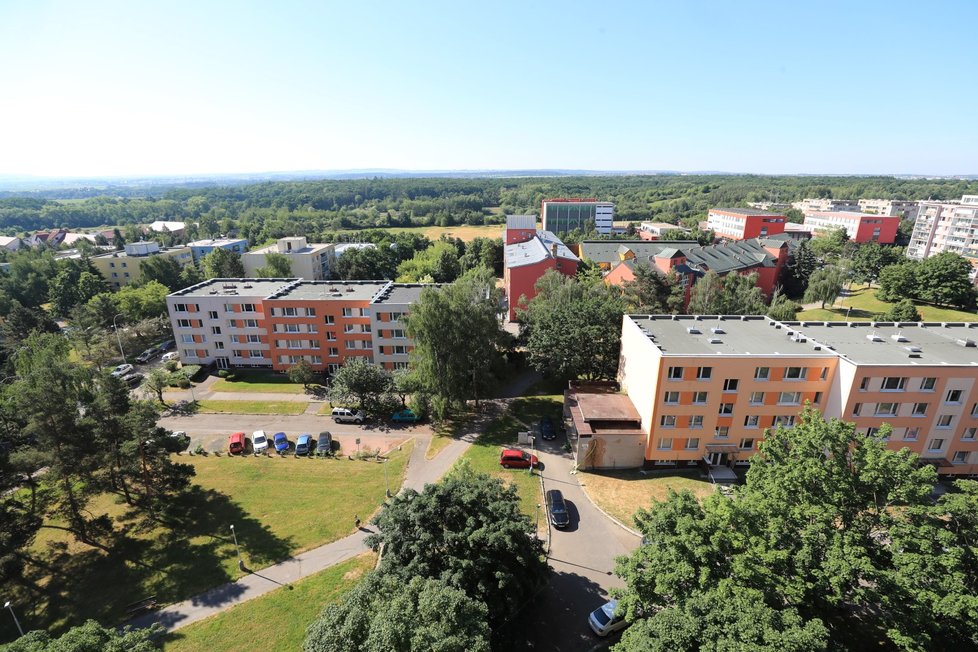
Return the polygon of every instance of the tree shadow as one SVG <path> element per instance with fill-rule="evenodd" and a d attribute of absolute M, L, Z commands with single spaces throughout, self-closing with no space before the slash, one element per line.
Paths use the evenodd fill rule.
<path fill-rule="evenodd" d="M 522 608 L 513 627 L 514 637 L 512 649 L 528 649 L 552 651 L 594 649 L 601 641 L 588 626 L 587 619 L 590 612 L 599 607 L 608 599 L 603 588 L 592 580 L 575 572 L 552 572 L 548 581 L 530 603 Z"/>

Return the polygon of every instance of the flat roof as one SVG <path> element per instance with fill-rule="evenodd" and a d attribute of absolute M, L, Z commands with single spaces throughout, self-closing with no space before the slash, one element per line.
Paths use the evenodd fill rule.
<path fill-rule="evenodd" d="M 168 296 L 176 297 L 239 296 L 265 297 L 286 287 L 297 282 L 296 278 L 219 278 L 209 280 L 173 293 Z"/>
<path fill-rule="evenodd" d="M 709 209 L 709 212 L 717 211 L 749 216 L 774 216 L 785 217 L 782 213 L 773 212 L 754 208 L 742 208 L 738 207 L 732 208 L 717 207 L 715 208 Z"/>
<path fill-rule="evenodd" d="M 191 242 L 186 245 L 192 247 L 197 246 L 219 246 L 229 244 L 235 244 L 241 242 L 247 242 L 246 238 L 219 238 L 215 239 L 203 239 Z"/>
<path fill-rule="evenodd" d="M 317 252 L 330 247 L 332 243 L 313 243 L 301 248 L 293 248 L 292 250 L 282 252 L 278 251 L 278 242 L 247 252 L 249 254 L 281 253 L 285 255 L 308 254 Z"/>
<path fill-rule="evenodd" d="M 391 284 L 391 281 L 374 281 L 302 281 L 282 288 L 269 295 L 267 299 L 280 300 L 329 300 L 370 301 L 386 287 Z"/>
<path fill-rule="evenodd" d="M 189 246 L 181 245 L 169 247 L 159 247 L 159 249 L 148 253 L 138 254 L 128 254 L 125 250 L 119 251 L 114 251 L 94 256 L 91 258 L 147 258 L 165 253 L 182 250 L 190 251 Z M 144 244 L 142 241 L 129 244 Z"/>
<path fill-rule="evenodd" d="M 411 304 L 419 300 L 422 291 L 426 288 L 439 288 L 442 284 L 400 283 L 393 283 L 376 297 L 373 301 L 374 304 L 381 305 L 385 304 L 400 305 L 404 305 Z"/>
<path fill-rule="evenodd" d="M 881 219 L 885 218 L 899 220 L 901 216 L 888 216 L 871 213 L 865 213 L 854 211 L 813 211 L 806 214 L 806 219 L 809 217 L 841 217 L 851 219 L 858 219 L 860 220 L 870 218 Z"/>
<path fill-rule="evenodd" d="M 596 393 L 578 392 L 576 396 L 581 415 L 585 422 L 596 421 L 624 421 L 633 422 L 642 420 L 631 400 L 627 395 L 619 393 Z"/>

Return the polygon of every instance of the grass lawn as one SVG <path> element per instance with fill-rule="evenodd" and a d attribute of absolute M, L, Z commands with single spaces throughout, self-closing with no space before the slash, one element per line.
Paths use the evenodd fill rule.
<path fill-rule="evenodd" d="M 254 414 L 258 415 L 271 414 L 277 414 L 296 415 L 304 413 L 307 407 L 307 403 L 303 401 L 258 401 L 236 400 L 201 400 L 197 402 L 199 413 Z"/>
<path fill-rule="evenodd" d="M 437 456 L 440 451 L 450 444 L 458 434 L 471 424 L 475 416 L 472 412 L 461 415 L 455 415 L 448 419 L 439 423 L 433 427 L 433 436 L 426 451 L 426 459 L 430 460 Z"/>
<path fill-rule="evenodd" d="M 169 652 L 261 652 L 267 650 L 301 650 L 307 628 L 318 616 L 326 604 L 337 600 L 357 583 L 363 575 L 373 569 L 376 562 L 376 554 L 366 553 L 296 582 L 290 589 L 282 588 L 176 631 L 164 639 L 164 651 Z"/>
<path fill-rule="evenodd" d="M 217 392 L 229 392 L 244 393 L 257 392 L 291 394 L 303 394 L 305 390 L 301 384 L 258 382 L 253 382 L 229 381 L 225 379 L 219 379 L 211 385 L 211 390 Z"/>
<path fill-rule="evenodd" d="M 650 476 L 642 475 L 637 469 L 628 471 L 588 472 L 580 471 L 578 478 L 597 505 L 629 527 L 635 527 L 633 516 L 639 507 L 647 508 L 653 500 L 660 501 L 666 498 L 670 489 L 679 492 L 687 488 L 700 499 L 715 492 L 715 486 L 707 480 L 700 479 L 698 472 L 679 472 L 670 475 Z"/>
<path fill-rule="evenodd" d="M 166 525 L 134 515 L 127 516 L 114 535 L 104 537 L 105 550 L 78 543 L 62 530 L 43 529 L 32 549 L 28 575 L 36 590 L 0 585 L 0 594 L 23 606 L 19 615 L 29 628 L 46 628 L 57 631 L 91 617 L 108 626 L 126 620 L 126 605 L 154 594 L 162 605 L 175 602 L 241 576 L 229 527 L 234 524 L 245 563 L 255 571 L 302 551 L 339 539 L 353 531 L 355 514 L 365 521 L 383 504 L 386 489 L 384 464 L 361 461 L 272 457 L 180 456 L 180 461 L 193 464 L 197 472 L 194 492 L 176 502 Z M 414 442 L 406 442 L 401 451 L 392 450 L 388 469 L 392 492 L 399 489 Z M 124 516 L 128 508 L 116 496 L 105 494 L 93 501 L 88 510 L 92 515 Z M 8 624 L 0 620 L 0 642 L 5 640 Z"/>
<path fill-rule="evenodd" d="M 398 227 L 384 229 L 394 233 L 401 233 L 410 232 L 419 233 L 434 241 L 439 239 L 443 235 L 455 237 L 467 242 L 479 237 L 494 238 L 502 238 L 503 232 L 505 228 L 505 224 L 475 226 L 465 225 L 449 227 Z"/>
<path fill-rule="evenodd" d="M 890 309 L 893 303 L 880 301 L 875 295 L 879 287 L 862 286 L 853 286 L 850 296 L 840 299 L 840 307 L 802 311 L 798 313 L 797 319 L 801 320 L 822 321 L 845 321 L 848 308 L 849 321 L 862 320 L 860 321 L 873 320 L 877 314 L 883 313 Z M 936 307 L 925 304 L 915 303 L 924 321 L 945 322 L 959 322 L 978 321 L 978 313 Z"/>
<path fill-rule="evenodd" d="M 536 517 L 537 505 L 541 503 L 540 482 L 537 472 L 531 475 L 526 469 L 503 469 L 499 464 L 500 448 L 508 446 L 516 446 L 518 432 L 526 430 L 544 415 L 559 416 L 562 408 L 562 397 L 555 395 L 540 396 L 519 398 L 513 401 L 507 413 L 494 420 L 466 452 L 462 458 L 468 460 L 474 470 L 502 478 L 507 482 L 516 486 L 521 499 L 521 510 L 532 518 Z"/>

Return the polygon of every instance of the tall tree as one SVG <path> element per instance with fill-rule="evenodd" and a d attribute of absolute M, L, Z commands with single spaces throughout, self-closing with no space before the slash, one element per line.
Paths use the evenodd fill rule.
<path fill-rule="evenodd" d="M 690 314 L 707 315 L 723 314 L 724 294 L 722 278 L 713 270 L 708 270 L 702 277 L 698 279 L 691 290 L 689 306 L 688 310 Z"/>
<path fill-rule="evenodd" d="M 164 630 L 161 625 L 155 624 L 148 628 L 135 630 L 126 627 L 121 631 L 115 627 L 104 627 L 94 620 L 88 620 L 83 624 L 72 628 L 55 638 L 46 631 L 40 630 L 32 631 L 4 647 L 4 652 L 154 652 L 160 649 L 159 640 Z"/>
<path fill-rule="evenodd" d="M 125 286 L 112 296 L 117 311 L 125 316 L 126 321 L 133 322 L 167 315 L 166 296 L 170 293 L 167 287 L 156 281 L 150 281 L 136 286 Z"/>
<path fill-rule="evenodd" d="M 353 404 L 369 413 L 378 414 L 380 410 L 390 405 L 393 388 L 393 377 L 390 371 L 380 365 L 369 362 L 364 357 L 355 357 L 350 359 L 334 373 L 330 381 L 329 393 L 331 402 Z"/>
<path fill-rule="evenodd" d="M 882 269 L 879 275 L 880 288 L 876 293 L 876 297 L 881 300 L 895 302 L 905 298 L 918 296 L 918 275 L 919 261 L 905 261 L 904 262 L 887 266 Z"/>
<path fill-rule="evenodd" d="M 648 263 L 640 262 L 635 265 L 633 271 L 635 279 L 625 283 L 622 289 L 627 308 L 630 313 L 657 314 L 677 314 L 682 311 L 685 298 L 684 293 L 684 288 L 678 275 L 673 270 L 664 275 Z"/>
<path fill-rule="evenodd" d="M 216 248 L 202 258 L 202 265 L 205 277 L 208 279 L 217 278 L 243 278 L 245 273 L 241 257 L 238 253 L 227 249 Z"/>
<path fill-rule="evenodd" d="M 57 324 L 42 308 L 27 308 L 14 300 L 13 307 L 0 326 L 0 333 L 3 339 L 3 345 L 10 350 L 14 350 L 21 344 L 33 333 L 55 333 L 59 331 Z"/>
<path fill-rule="evenodd" d="M 826 267 L 816 271 L 811 277 L 806 291 L 803 300 L 810 303 L 820 302 L 823 309 L 826 303 L 833 304 L 841 293 L 845 280 L 845 272 L 837 267 Z"/>
<path fill-rule="evenodd" d="M 139 284 L 144 285 L 155 281 L 163 285 L 171 292 L 182 289 L 181 275 L 182 267 L 173 257 L 158 255 L 149 257 L 141 263 Z"/>
<path fill-rule="evenodd" d="M 973 271 L 971 263 L 961 255 L 951 252 L 943 252 L 920 261 L 917 270 L 918 278 L 918 298 L 937 305 L 966 308 L 975 306 L 976 292 L 970 276 Z"/>
<path fill-rule="evenodd" d="M 257 269 L 257 276 L 263 278 L 288 278 L 293 276 L 291 265 L 288 255 L 270 252 L 265 254 L 265 265 Z"/>
<path fill-rule="evenodd" d="M 858 282 L 865 282 L 872 283 L 877 281 L 883 268 L 890 265 L 903 261 L 903 248 L 886 245 L 881 245 L 875 241 L 859 245 L 854 251 L 851 268 L 854 280 Z"/>
<path fill-rule="evenodd" d="M 690 314 L 709 315 L 743 315 L 764 314 L 766 307 L 763 293 L 757 285 L 758 276 L 757 272 L 746 275 L 729 273 L 721 277 L 712 270 L 708 270 L 705 275 L 696 282 L 691 291 L 689 309 Z"/>
<path fill-rule="evenodd" d="M 777 288 L 767 310 L 767 315 L 773 319 L 780 321 L 791 321 L 795 319 L 799 306 L 791 300 Z"/>
<path fill-rule="evenodd" d="M 922 321 L 922 316 L 910 299 L 903 299 L 894 305 L 886 312 L 880 316 L 880 321 L 905 322 L 917 322 Z"/>

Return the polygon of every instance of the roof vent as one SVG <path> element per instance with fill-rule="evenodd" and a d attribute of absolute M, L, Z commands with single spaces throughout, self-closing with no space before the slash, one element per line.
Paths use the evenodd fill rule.
<path fill-rule="evenodd" d="M 897 342 L 908 342 L 909 340 L 907 337 L 903 336 L 901 332 L 899 332 L 892 335 L 891 334 L 891 339 L 892 339 Z"/>
<path fill-rule="evenodd" d="M 800 333 L 796 333 L 792 338 L 793 342 L 805 343 L 807 342 L 807 338 L 803 335 Z"/>
<path fill-rule="evenodd" d="M 348 287 L 344 290 L 349 293 L 350 293 L 354 292 L 354 288 L 352 287 Z"/>
<path fill-rule="evenodd" d="M 921 358 L 921 354 L 919 353 L 912 352 L 908 353 L 908 358 Z"/>
<path fill-rule="evenodd" d="M 711 344 L 721 344 L 722 342 L 721 338 L 712 337 L 707 340 Z"/>
<path fill-rule="evenodd" d="M 693 327 L 687 327 L 686 331 L 690 334 L 701 334 L 701 332 L 699 328 Z"/>
<path fill-rule="evenodd" d="M 242 288 L 249 289 L 253 288 L 253 284 L 246 284 L 242 286 L 244 287 Z"/>
<path fill-rule="evenodd" d="M 903 348 L 912 353 L 921 353 L 922 351 L 921 347 L 920 347 L 916 345 L 909 345 Z"/>
<path fill-rule="evenodd" d="M 975 347 L 977 343 L 973 340 L 969 339 L 955 339 L 956 343 L 961 346 L 966 347 Z"/>
<path fill-rule="evenodd" d="M 813 350 L 817 351 L 821 351 L 822 349 L 821 345 L 816 344 L 813 346 Z"/>
<path fill-rule="evenodd" d="M 720 335 L 725 334 L 725 332 L 720 326 L 711 328 L 711 333 L 716 334 Z"/>
<path fill-rule="evenodd" d="M 874 332 L 866 335 L 867 339 L 873 342 L 882 342 L 883 338 L 878 335 L 878 334 Z"/>

